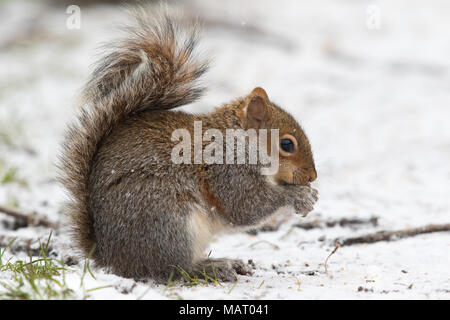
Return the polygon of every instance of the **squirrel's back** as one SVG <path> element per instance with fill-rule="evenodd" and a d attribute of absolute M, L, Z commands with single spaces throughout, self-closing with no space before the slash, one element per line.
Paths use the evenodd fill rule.
<path fill-rule="evenodd" d="M 59 179 L 70 195 L 70 200 L 67 204 L 66 210 L 71 221 L 74 237 L 86 255 L 92 251 L 96 243 L 92 213 L 89 206 L 90 199 L 89 182 L 97 152 L 110 134 L 123 122 L 137 114 L 152 110 L 167 110 L 193 102 L 202 94 L 203 90 L 197 83 L 198 78 L 207 70 L 206 61 L 197 61 L 193 54 L 197 40 L 197 26 L 181 29 L 167 13 L 160 16 L 149 15 L 145 9 L 139 9 L 134 12 L 135 25 L 127 28 L 125 37 L 110 45 L 108 53 L 101 59 L 83 90 L 82 95 L 83 106 L 77 123 L 69 127 L 60 157 L 60 174 Z M 185 38 L 181 39 L 182 33 L 186 33 Z"/>

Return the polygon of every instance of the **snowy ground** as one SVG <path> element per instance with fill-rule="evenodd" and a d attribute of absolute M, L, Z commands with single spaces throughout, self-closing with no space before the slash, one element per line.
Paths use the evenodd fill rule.
<path fill-rule="evenodd" d="M 169 288 L 120 278 L 92 267 L 96 280 L 87 275 L 82 289 L 80 281 L 84 260 L 72 266 L 67 276 L 68 286 L 75 291 L 74 298 L 105 299 L 159 299 L 164 298 L 205 299 L 450 299 L 450 236 L 449 232 L 423 235 L 397 241 L 342 247 L 328 259 L 328 275 L 323 266 L 338 237 L 350 237 L 382 230 L 394 230 L 431 224 L 450 223 L 450 86 L 450 3 L 445 0 L 413 1 L 409 0 L 363 1 L 350 0 L 292 1 L 180 1 L 176 3 L 188 14 L 198 15 L 206 21 L 202 47 L 214 57 L 214 64 L 207 76 L 210 89 L 206 97 L 189 109 L 208 110 L 237 96 L 247 94 L 255 85 L 264 87 L 272 99 L 295 115 L 306 131 L 313 146 L 319 177 L 316 185 L 320 192 L 320 199 L 314 211 L 306 218 L 293 217 L 276 232 L 261 232 L 256 235 L 236 234 L 217 238 L 210 247 L 212 257 L 231 257 L 254 261 L 256 270 L 252 277 L 242 277 L 234 284 L 187 287 L 179 283 Z M 44 1 L 0 1 L 0 181 L 8 170 L 18 169 L 11 182 L 0 184 L 0 205 L 16 207 L 25 212 L 36 212 L 55 222 L 61 220 L 60 208 L 64 197 L 63 189 L 55 182 L 55 160 L 66 122 L 73 120 L 75 95 L 90 71 L 100 43 L 115 36 L 114 25 L 123 21 L 123 10 L 111 5 L 81 6 L 81 30 L 66 29 L 66 6 L 46 6 Z M 340 219 L 344 217 L 366 219 L 378 216 L 378 226 L 316 228 L 309 230 L 292 227 L 297 223 Z M 8 226 L 12 220 L 0 213 L 0 236 L 47 239 L 50 230 L 42 227 L 12 230 Z M 59 257 L 71 255 L 70 243 L 63 229 L 54 233 L 52 242 Z M 26 254 L 6 252 L 5 257 L 26 260 Z M 4 271 L 0 276 L 0 281 L 10 281 L 12 274 Z M 88 288 L 110 286 L 89 292 Z"/>

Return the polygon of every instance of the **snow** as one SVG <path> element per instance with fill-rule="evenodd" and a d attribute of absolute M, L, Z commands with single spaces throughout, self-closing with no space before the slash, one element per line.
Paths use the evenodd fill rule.
<path fill-rule="evenodd" d="M 230 257 L 253 261 L 256 268 L 252 277 L 241 276 L 236 284 L 187 287 L 179 283 L 169 287 L 124 279 L 92 267 L 96 279 L 85 276 L 85 288 L 110 287 L 87 292 L 88 299 L 320 299 L 450 299 L 450 233 L 438 233 L 422 235 L 393 242 L 383 242 L 339 248 L 328 260 L 328 275 L 324 268 L 325 260 L 334 248 L 334 239 L 385 230 L 394 230 L 431 224 L 450 223 L 449 187 L 450 183 L 450 97 L 448 84 L 450 79 L 449 2 L 444 0 L 430 0 L 425 7 L 418 1 L 338 1 L 326 0 L 310 2 L 290 1 L 191 1 L 177 4 L 188 14 L 197 15 L 205 19 L 202 51 L 215 57 L 213 64 L 205 79 L 210 91 L 201 101 L 185 108 L 189 111 L 205 111 L 249 92 L 256 86 L 265 87 L 271 99 L 293 114 L 303 126 L 313 147 L 318 173 L 319 202 L 306 219 L 294 216 L 276 232 L 259 232 L 255 237 L 245 233 L 221 236 L 210 244 L 211 257 Z M 0 3 L 0 137 L 3 132 L 14 132 L 13 145 L 5 145 L 0 138 L 0 158 L 8 167 L 17 167 L 19 176 L 27 181 L 27 187 L 15 183 L 0 185 L 0 205 L 17 200 L 21 211 L 35 211 L 53 221 L 62 220 L 61 205 L 65 198 L 64 192 L 55 181 L 55 162 L 66 124 L 74 118 L 76 96 L 97 57 L 99 45 L 117 35 L 113 25 L 124 20 L 124 12 L 120 7 L 104 5 L 81 7 L 81 30 L 67 30 L 65 21 L 68 16 L 64 7 L 22 0 Z M 379 226 L 357 228 L 339 227 L 305 230 L 291 227 L 296 223 L 345 218 L 367 218 L 379 216 Z M 8 230 L 0 225 L 0 235 L 47 239 L 49 230 L 42 227 Z M 66 277 L 79 298 L 83 296 L 79 283 L 84 260 Z M 66 255 L 71 253 L 71 242 L 62 231 L 54 234 L 53 241 Z M 369 5 L 379 9 L 379 29 L 367 26 Z M 0 279 L 8 279 L 9 273 L 1 273 Z"/>

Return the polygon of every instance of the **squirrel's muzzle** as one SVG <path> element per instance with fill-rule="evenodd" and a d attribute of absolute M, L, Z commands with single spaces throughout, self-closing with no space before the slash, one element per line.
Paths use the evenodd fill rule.
<path fill-rule="evenodd" d="M 294 184 L 303 185 L 305 185 L 314 181 L 317 179 L 317 173 L 315 167 L 309 168 L 303 168 L 301 167 L 294 170 L 293 175 L 293 180 Z"/>

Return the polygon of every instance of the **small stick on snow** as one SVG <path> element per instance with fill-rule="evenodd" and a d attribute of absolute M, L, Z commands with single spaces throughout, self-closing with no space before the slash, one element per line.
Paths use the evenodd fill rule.
<path fill-rule="evenodd" d="M 326 220 L 324 221 L 320 220 L 316 220 L 311 222 L 305 223 L 307 222 L 295 224 L 292 226 L 295 227 L 307 230 L 318 228 L 318 229 L 336 227 L 334 226 L 349 227 L 354 228 L 366 225 L 374 226 L 374 227 L 378 225 L 378 217 L 373 217 L 369 218 L 345 218 L 337 220 Z"/>
<path fill-rule="evenodd" d="M 249 247 L 252 248 L 258 244 L 262 243 L 266 243 L 272 246 L 274 249 L 279 250 L 280 248 L 279 246 L 266 240 L 260 240 L 262 241 L 258 241 L 250 245 Z"/>
<path fill-rule="evenodd" d="M 325 273 L 331 278 L 332 278 L 332 274 L 331 276 L 328 272 L 327 264 L 330 257 L 334 254 L 335 254 L 337 250 L 338 250 L 341 245 L 340 243 L 336 241 L 335 244 L 335 248 L 333 250 L 328 256 L 325 261 L 324 265 Z"/>
<path fill-rule="evenodd" d="M 40 225 L 51 228 L 55 228 L 58 226 L 44 218 L 39 217 L 34 214 L 26 214 L 13 209 L 11 209 L 0 206 L 0 212 L 12 217 L 13 217 L 18 220 L 25 222 L 28 226 L 33 225 L 33 226 Z"/>
<path fill-rule="evenodd" d="M 426 226 L 395 231 L 382 231 L 357 237 L 338 240 L 342 246 L 348 246 L 358 244 L 369 243 L 373 243 L 383 241 L 391 241 L 414 236 L 421 234 L 437 232 L 441 232 L 450 231 L 450 224 L 432 224 Z"/>

